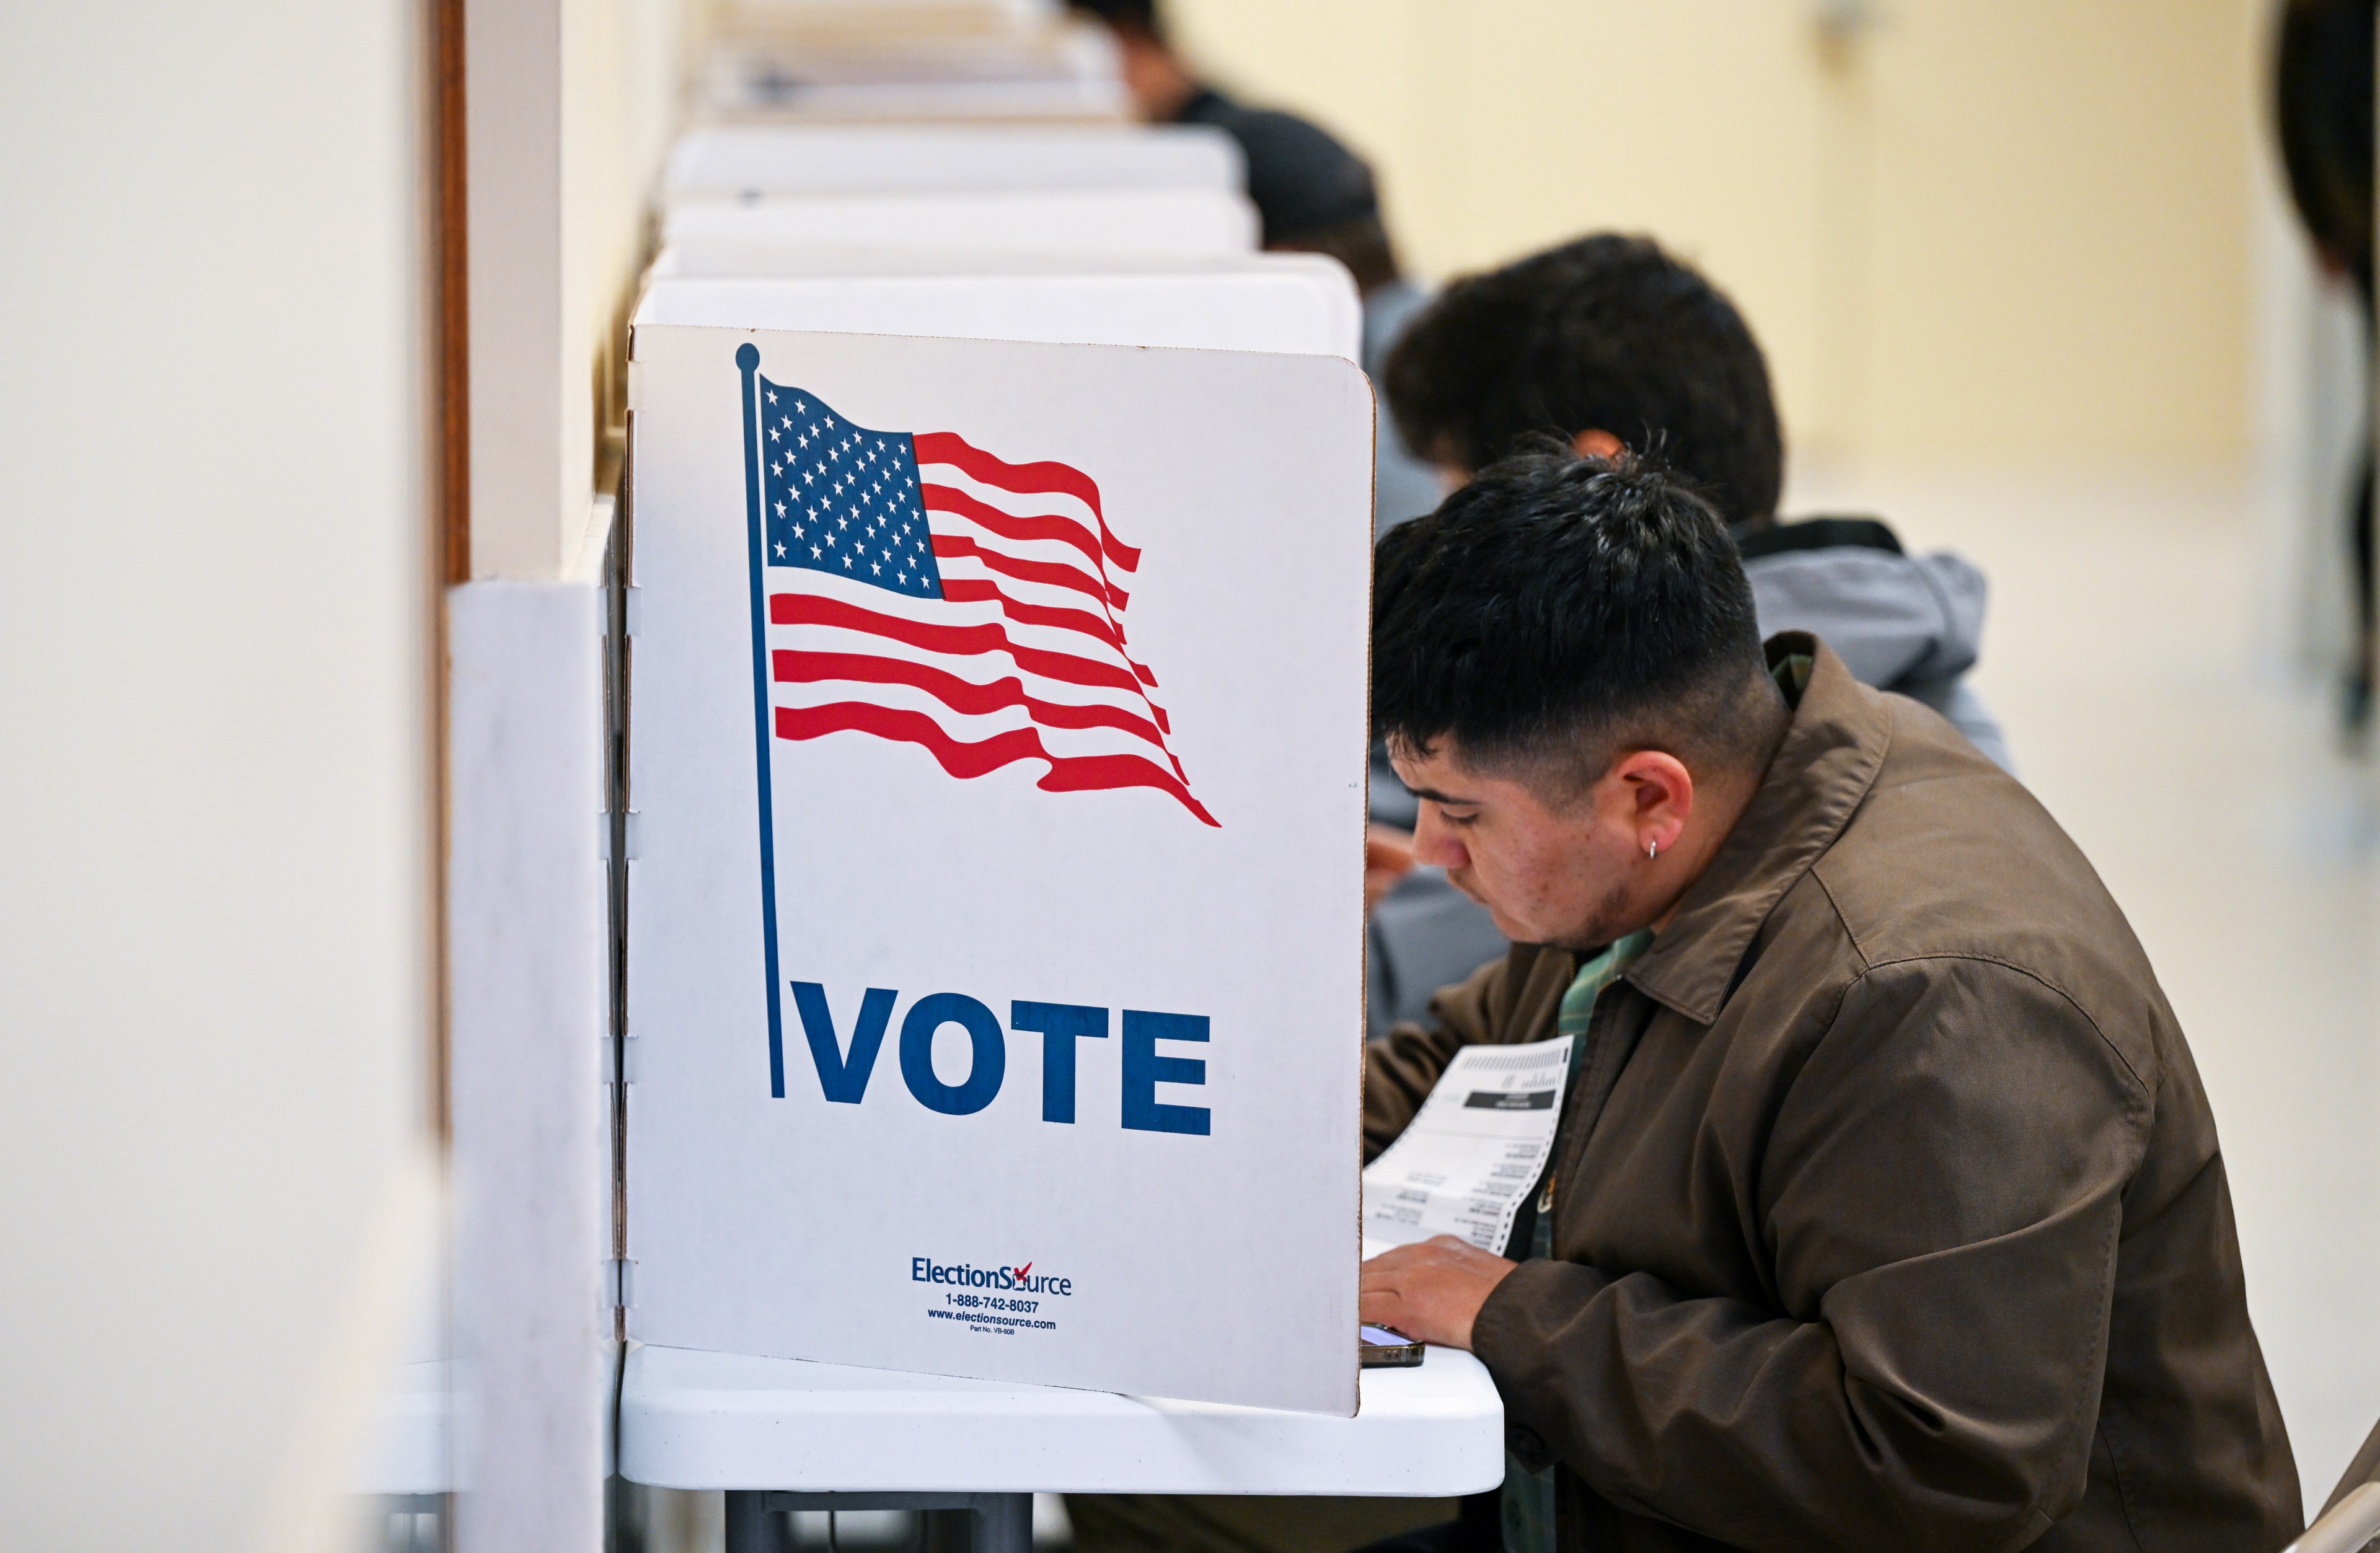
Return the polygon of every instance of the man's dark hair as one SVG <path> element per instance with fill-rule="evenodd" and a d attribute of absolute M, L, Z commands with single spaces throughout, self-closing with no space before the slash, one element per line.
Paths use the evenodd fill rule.
<path fill-rule="evenodd" d="M 1755 769 L 1767 760 L 1783 701 L 1767 673 L 1751 592 L 1734 545 L 1716 511 L 1676 477 L 1635 459 L 1584 460 L 1550 451 L 1528 453 L 1491 467 L 1428 516 L 1390 530 L 1377 547 L 1373 641 L 1373 730 L 1396 746 L 1427 756 L 1450 738 L 1474 769 L 1547 768 L 1573 794 L 1592 785 L 1627 748 L 1663 748 L 1696 770 Z"/>
<path fill-rule="evenodd" d="M 1099 21 L 1119 31 L 1130 31 L 1162 42 L 1167 36 L 1156 0 L 1066 0 L 1070 9 Z"/>
<path fill-rule="evenodd" d="M 1260 215 L 1264 247 L 1315 248 L 1314 237 L 1335 227 L 1368 221 L 1378 226 L 1378 208 L 1374 175 L 1368 164 L 1327 130 L 1305 118 L 1282 111 L 1245 107 L 1208 89 L 1184 106 L 1177 122 L 1211 125 L 1227 132 L 1238 142 L 1245 159 L 1247 194 Z"/>
<path fill-rule="evenodd" d="M 1402 278 L 1402 268 L 1393 243 L 1377 209 L 1373 213 L 1338 223 L 1293 231 L 1270 246 L 1276 250 L 1318 253 L 1337 260 L 1348 269 L 1360 295 L 1366 296 Z"/>
<path fill-rule="evenodd" d="M 1730 523 L 1773 516 L 1782 484 L 1783 443 L 1765 358 L 1746 322 L 1722 293 L 1649 238 L 1606 234 L 1583 238 L 1451 285 L 1407 330 L 1387 363 L 1384 387 L 1405 443 L 1428 457 L 1476 470 L 1512 452 L 1526 435 L 1548 432 L 1567 442 L 1585 430 L 1603 430 L 1637 453 L 1652 452 L 1697 483 Z"/>

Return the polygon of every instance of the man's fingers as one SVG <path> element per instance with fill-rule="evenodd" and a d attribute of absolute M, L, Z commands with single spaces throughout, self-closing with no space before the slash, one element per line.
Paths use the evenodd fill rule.
<path fill-rule="evenodd" d="M 1397 1246 L 1363 1263 L 1359 1270 L 1359 1310 L 1362 1319 L 1389 1326 L 1419 1341 L 1468 1348 L 1476 1314 L 1488 1295 L 1516 1265 L 1454 1236 L 1438 1236 L 1425 1242 Z"/>
<path fill-rule="evenodd" d="M 1458 1268 L 1478 1270 L 1487 1263 L 1501 1260 L 1491 1253 L 1484 1251 L 1463 1239 L 1451 1235 L 1438 1235 L 1422 1244 L 1424 1248 L 1435 1255 L 1435 1259 L 1442 1265 Z"/>

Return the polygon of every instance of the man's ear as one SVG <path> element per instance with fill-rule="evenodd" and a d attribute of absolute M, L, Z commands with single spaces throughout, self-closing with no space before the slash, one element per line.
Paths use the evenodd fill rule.
<path fill-rule="evenodd" d="M 1660 750 L 1639 750 L 1622 756 L 1613 766 L 1609 779 L 1617 782 L 1626 807 L 1625 821 L 1635 828 L 1635 850 L 1667 852 L 1674 848 L 1693 812 L 1695 798 L 1694 779 L 1686 767 L 1674 756 Z"/>
<path fill-rule="evenodd" d="M 1625 447 L 1621 440 L 1608 431 L 1598 428 L 1590 428 L 1577 432 L 1572 440 L 1572 450 L 1581 457 L 1609 460 L 1624 453 Z"/>

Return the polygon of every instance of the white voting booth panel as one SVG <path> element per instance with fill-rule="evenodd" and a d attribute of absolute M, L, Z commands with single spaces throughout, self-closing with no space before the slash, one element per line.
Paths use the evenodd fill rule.
<path fill-rule="evenodd" d="M 1346 272 L 1325 260 L 1318 266 L 1293 263 L 1276 270 L 1184 275 L 1164 273 L 661 279 L 650 285 L 634 315 L 638 324 L 699 325 L 945 336 L 999 340 L 1274 351 L 1358 358 L 1361 337 L 1360 304 Z"/>
<path fill-rule="evenodd" d="M 1234 191 L 1245 184 L 1245 162 L 1236 141 L 1221 130 L 1204 126 L 1142 127 L 1016 126 L 844 125 L 783 126 L 734 125 L 698 128 L 682 138 L 671 153 L 664 175 L 663 200 L 759 194 L 800 195 L 1016 189 L 1194 188 Z"/>
<path fill-rule="evenodd" d="M 1142 254 L 1211 255 L 1254 252 L 1259 226 L 1253 206 L 1236 191 L 1206 188 L 965 192 L 939 194 L 769 197 L 755 200 L 683 200 L 673 206 L 663 219 L 663 237 L 672 246 L 695 251 L 714 244 L 747 249 L 771 246 L 850 250 L 923 249 L 984 253 Z"/>
<path fill-rule="evenodd" d="M 808 122 L 1062 122 L 1118 126 L 1129 123 L 1135 104 L 1125 84 L 1113 79 L 942 82 L 826 83 L 797 80 L 779 61 L 764 57 L 722 57 L 705 74 L 701 96 L 704 107 L 718 113 Z"/>
<path fill-rule="evenodd" d="M 1135 105 L 1118 70 L 1117 49 L 1104 28 L 1083 24 L 1050 26 L 1062 7 L 1042 1 L 1000 6 L 851 4 L 846 0 L 816 6 L 773 0 L 766 7 L 731 6 L 700 81 L 699 98 L 713 112 L 804 119 L 1129 121 Z"/>
<path fill-rule="evenodd" d="M 659 249 L 646 274 L 651 280 L 699 277 L 745 278 L 917 275 L 954 276 L 1023 274 L 1184 274 L 1287 273 L 1297 266 L 1334 275 L 1345 273 L 1338 261 L 1312 253 L 1245 250 L 1220 253 L 1111 252 L 1083 253 L 1026 249 L 981 250 L 930 246 L 853 247 L 765 240 L 706 239 L 697 248 L 667 244 Z"/>
<path fill-rule="evenodd" d="M 1354 366 L 1328 357 L 638 325 L 632 345 L 635 637 L 631 770 L 638 839 L 629 878 L 628 1022 L 640 1053 L 627 1142 L 633 1337 L 658 1345 L 1332 1413 L 1354 1413 L 1371 394 Z"/>

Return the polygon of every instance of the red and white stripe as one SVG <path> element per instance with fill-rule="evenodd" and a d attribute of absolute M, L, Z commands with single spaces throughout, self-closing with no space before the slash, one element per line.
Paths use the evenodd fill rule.
<path fill-rule="evenodd" d="M 777 735 L 800 740 L 848 730 L 922 745 L 952 776 L 968 779 L 1026 758 L 1049 763 L 1038 785 L 1051 792 L 1147 786 L 1171 794 L 1208 825 L 1218 823 L 1196 798 L 1168 741 L 1171 729 L 1152 673 L 1133 655 L 1123 627 L 1139 553 L 1109 532 L 1094 481 L 1063 463 L 1008 464 L 946 432 L 915 436 L 920 488 L 944 598 L 917 599 L 821 572 L 789 571 L 771 578 L 795 585 L 769 597 L 770 638 Z"/>

